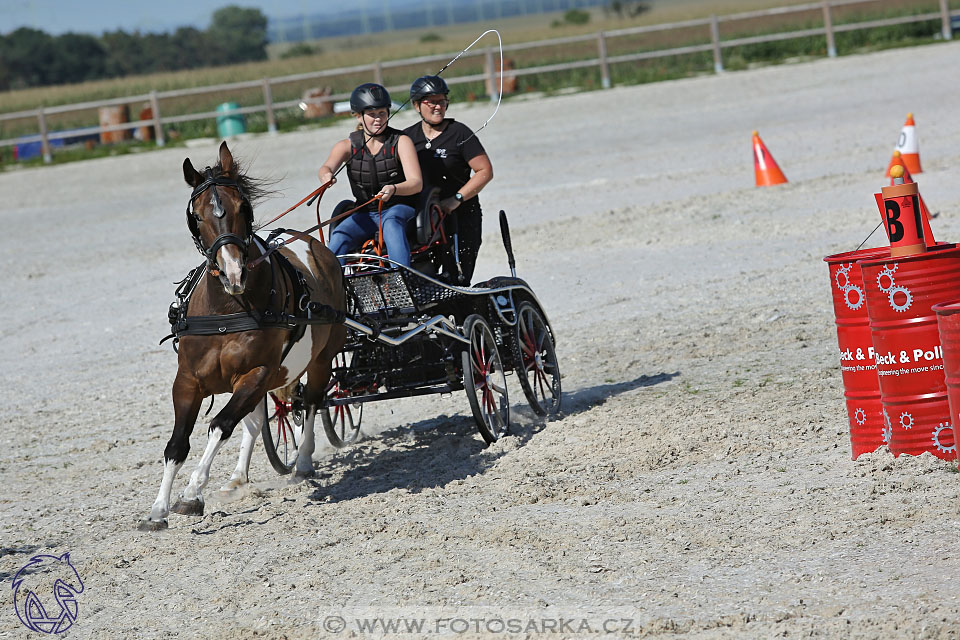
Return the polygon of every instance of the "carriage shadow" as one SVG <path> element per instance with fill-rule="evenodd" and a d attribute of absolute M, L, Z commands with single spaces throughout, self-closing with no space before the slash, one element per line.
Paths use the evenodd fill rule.
<path fill-rule="evenodd" d="M 479 436 L 474 421 L 468 416 L 438 417 L 387 430 L 376 436 L 376 444 L 362 443 L 341 451 L 320 463 L 309 499 L 321 503 L 336 503 L 401 489 L 414 493 L 429 489 L 443 487 L 452 482 L 483 473 L 505 455 L 523 445 L 552 422 L 537 417 L 527 408 L 514 403 L 511 410 L 519 419 L 512 425 L 510 435 L 513 442 L 508 446 L 487 446 Z M 679 376 L 679 372 L 640 376 L 632 380 L 593 386 L 564 394 L 564 411 L 556 420 L 583 412 L 604 403 L 608 398 L 631 391 L 660 384 Z"/>

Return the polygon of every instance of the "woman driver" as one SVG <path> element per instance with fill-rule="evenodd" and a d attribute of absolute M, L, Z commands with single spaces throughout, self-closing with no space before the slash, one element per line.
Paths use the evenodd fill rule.
<path fill-rule="evenodd" d="M 433 187 L 440 187 L 440 206 L 447 212 L 457 211 L 459 256 L 465 284 L 470 284 L 482 238 L 482 215 L 477 195 L 493 177 L 492 165 L 480 141 L 466 125 L 446 117 L 449 89 L 445 81 L 440 76 L 425 76 L 415 80 L 410 89 L 411 102 L 422 120 L 403 131 L 413 141 L 423 173 L 425 193 Z"/>
<path fill-rule="evenodd" d="M 379 84 L 366 83 L 357 87 L 351 95 L 350 106 L 358 122 L 358 128 L 349 137 L 336 143 L 318 173 L 321 182 L 335 181 L 333 176 L 342 165 L 346 163 L 349 182 L 358 207 L 378 195 L 382 204 L 382 212 L 378 215 L 378 201 L 372 202 L 340 222 L 330 235 L 328 246 L 337 256 L 358 250 L 364 241 L 377 235 L 382 221 L 383 237 L 389 259 L 406 266 L 410 265 L 410 249 L 405 230 L 407 224 L 414 216 L 422 185 L 421 173 L 415 149 L 409 137 L 388 125 L 392 101 L 387 90 Z"/>

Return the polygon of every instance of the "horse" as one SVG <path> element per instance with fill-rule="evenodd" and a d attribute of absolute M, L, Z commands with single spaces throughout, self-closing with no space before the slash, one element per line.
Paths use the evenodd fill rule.
<path fill-rule="evenodd" d="M 188 277 L 192 290 L 185 295 L 178 347 L 178 368 L 172 390 L 175 419 L 172 436 L 165 446 L 161 487 L 149 515 L 137 528 L 152 532 L 168 528 L 168 514 L 203 515 L 203 496 L 215 455 L 241 420 L 244 426 L 237 468 L 221 491 L 229 493 L 247 484 L 252 450 L 266 416 L 265 404 L 268 391 L 292 388 L 306 374 L 302 397 L 306 408 L 303 436 L 296 453 L 295 478 L 313 476 L 312 456 L 315 446 L 313 431 L 317 408 L 324 399 L 334 357 L 347 339 L 342 320 L 347 305 L 342 269 L 332 251 L 310 236 L 280 249 L 270 248 L 254 234 L 253 202 L 266 194 L 265 182 L 246 175 L 223 141 L 217 164 L 198 173 L 187 157 L 183 164 L 183 177 L 192 190 L 187 207 L 187 222 L 197 248 L 207 260 Z M 204 399 L 213 394 L 232 393 L 230 399 L 209 423 L 207 443 L 203 455 L 175 506 L 169 507 L 172 485 L 189 452 L 189 440 Z M 306 310 L 329 310 L 328 319 L 297 323 Z M 279 268 L 285 258 L 288 266 Z"/>

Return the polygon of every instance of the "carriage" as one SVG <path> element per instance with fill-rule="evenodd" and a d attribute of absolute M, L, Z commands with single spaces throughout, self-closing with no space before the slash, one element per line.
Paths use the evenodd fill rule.
<path fill-rule="evenodd" d="M 345 281 L 349 307 L 344 322 L 349 331 L 345 345 L 335 359 L 331 377 L 319 414 L 329 442 L 338 449 L 359 439 L 364 404 L 406 397 L 464 391 L 479 432 L 486 443 L 493 443 L 509 431 L 511 417 L 506 377 L 514 373 L 531 408 L 540 417 L 552 417 L 561 410 L 561 381 L 553 330 L 532 287 L 517 276 L 506 215 L 500 210 L 500 225 L 511 273 L 468 286 L 451 285 L 449 275 L 458 268 L 451 255 L 457 232 L 430 198 L 418 213 L 413 237 L 412 266 L 408 268 L 376 253 L 371 246 L 347 257 Z M 287 400 L 272 395 L 262 436 L 268 457 L 276 472 L 289 473 L 294 466 L 303 423 L 304 403 L 297 392 Z"/>
<path fill-rule="evenodd" d="M 204 261 L 179 284 L 168 315 L 179 366 L 173 385 L 174 428 L 164 451 L 163 478 L 149 515 L 137 527 L 145 532 L 166 529 L 168 514 L 203 515 L 203 494 L 216 453 L 238 425 L 242 425 L 242 440 L 236 468 L 220 492 L 230 494 L 249 482 L 249 465 L 256 437 L 261 436 L 270 462 L 277 472 L 312 476 L 313 424 L 318 412 L 331 443 L 339 447 L 358 439 L 364 403 L 464 389 L 482 438 L 493 443 L 509 430 L 510 414 L 506 375 L 515 372 L 533 411 L 544 417 L 560 411 L 561 383 L 553 331 L 534 292 L 516 273 L 506 216 L 500 211 L 500 225 L 512 275 L 468 286 L 457 285 L 456 230 L 435 200 L 427 200 L 410 229 L 414 242 L 410 268 L 388 259 L 377 246 L 349 256 L 346 268 L 310 234 L 335 218 L 307 231 L 276 229 L 264 240 L 255 231 L 252 202 L 264 193 L 261 182 L 245 174 L 222 142 L 217 165 L 197 171 L 188 158 L 183 162 L 184 180 L 193 188 L 186 209 L 187 226 Z M 173 483 L 190 450 L 189 440 L 204 399 L 225 392 L 231 397 L 209 422 L 205 451 L 178 500 L 170 506 Z M 326 185 L 315 192 L 318 201 Z"/>

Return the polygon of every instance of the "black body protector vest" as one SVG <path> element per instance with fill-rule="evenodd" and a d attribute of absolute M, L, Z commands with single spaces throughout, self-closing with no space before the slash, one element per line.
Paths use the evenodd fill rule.
<path fill-rule="evenodd" d="M 381 150 L 374 156 L 364 144 L 364 132 L 360 130 L 353 131 L 349 137 L 351 144 L 351 154 L 347 164 L 348 175 L 352 191 L 358 205 L 368 201 L 379 192 L 385 184 L 398 184 L 406 180 L 397 151 L 399 138 L 402 133 L 396 129 L 388 126 Z M 417 196 L 394 196 L 387 202 L 386 206 L 401 204 L 416 205 Z M 375 202 L 366 208 L 375 211 L 377 207 Z"/>

